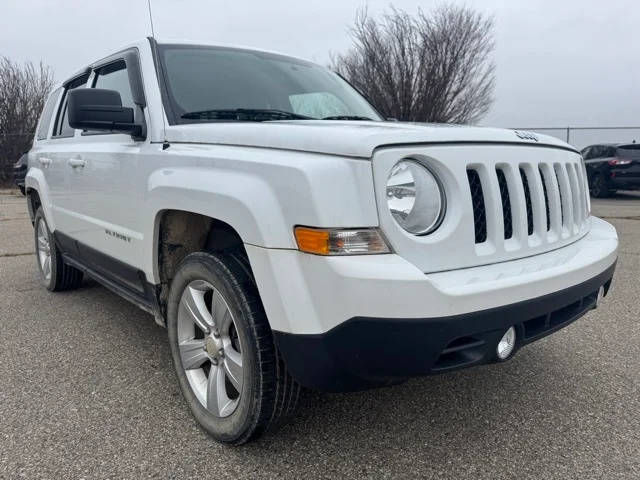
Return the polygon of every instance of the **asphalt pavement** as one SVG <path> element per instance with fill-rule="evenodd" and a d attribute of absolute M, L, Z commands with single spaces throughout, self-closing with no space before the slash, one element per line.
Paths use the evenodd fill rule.
<path fill-rule="evenodd" d="M 630 479 L 640 478 L 640 194 L 619 194 L 614 198 L 593 202 L 593 212 L 616 225 L 620 238 L 620 255 L 612 292 L 600 308 L 565 329 L 520 351 L 510 362 L 417 379 L 398 386 L 351 394 L 305 394 L 295 417 L 282 428 L 245 447 L 235 448 L 220 446 L 197 427 L 181 397 L 171 363 L 165 330 L 155 325 L 152 317 L 94 282 L 87 281 L 78 291 L 51 294 L 37 282 L 32 230 L 23 196 L 0 190 L 0 478 L 55 479 L 134 478 L 343 478 Z"/>

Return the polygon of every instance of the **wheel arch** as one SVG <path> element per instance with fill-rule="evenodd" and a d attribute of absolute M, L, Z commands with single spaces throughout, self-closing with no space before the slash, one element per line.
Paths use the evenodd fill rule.
<path fill-rule="evenodd" d="M 245 259 L 244 263 L 248 271 L 253 276 L 242 238 L 236 228 L 224 221 L 211 216 L 189 210 L 173 209 L 164 209 L 157 212 L 154 225 L 153 267 L 159 289 L 159 302 L 164 307 L 169 294 L 170 284 L 180 264 L 185 257 L 192 253 L 200 251 L 219 252 L 226 251 Z"/>
<path fill-rule="evenodd" d="M 165 268 L 174 268 L 188 254 L 198 250 L 220 251 L 231 249 L 244 249 L 242 238 L 236 229 L 229 224 L 217 218 L 194 211 L 177 209 L 164 209 L 156 213 L 154 233 L 154 254 L 156 266 L 154 270 L 160 279 L 171 274 Z M 162 265 L 163 258 L 170 261 L 168 265 Z"/>
<path fill-rule="evenodd" d="M 25 192 L 27 199 L 27 203 L 29 214 L 32 224 L 34 223 L 35 214 L 38 207 L 42 207 L 46 221 L 51 231 L 55 231 L 56 227 L 51 208 L 50 202 L 48 201 L 49 195 L 49 191 L 47 185 L 46 180 L 42 171 L 38 169 L 30 168 L 25 178 Z"/>
<path fill-rule="evenodd" d="M 272 186 L 258 175 L 240 171 L 192 167 L 157 170 L 151 174 L 148 181 L 148 203 L 154 207 L 154 228 L 158 227 L 158 217 L 164 210 L 180 210 L 213 218 L 230 225 L 246 243 L 268 247 L 285 248 L 294 245 L 293 233 L 288 229 L 282 206 Z"/>

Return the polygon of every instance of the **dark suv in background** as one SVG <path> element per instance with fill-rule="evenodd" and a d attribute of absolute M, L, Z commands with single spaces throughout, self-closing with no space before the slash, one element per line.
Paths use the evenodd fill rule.
<path fill-rule="evenodd" d="M 629 144 L 601 144 L 589 146 L 580 151 L 585 161 L 591 195 L 600 198 L 608 196 L 619 189 L 628 190 L 640 189 L 640 144 L 633 143 Z"/>
<path fill-rule="evenodd" d="M 24 153 L 20 158 L 13 166 L 14 183 L 19 189 L 24 196 L 25 192 L 25 178 L 27 173 L 28 167 L 28 154 Z"/>

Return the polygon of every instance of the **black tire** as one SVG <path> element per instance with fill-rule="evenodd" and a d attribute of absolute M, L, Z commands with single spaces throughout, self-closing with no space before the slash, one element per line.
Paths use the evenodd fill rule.
<path fill-rule="evenodd" d="M 34 236 L 38 269 L 41 283 L 50 291 L 61 291 L 75 289 L 81 285 L 83 278 L 83 273 L 79 270 L 69 265 L 65 264 L 63 257 L 57 249 L 55 242 L 45 218 L 42 207 L 38 207 L 34 217 Z M 44 273 L 39 254 L 40 248 L 38 237 L 38 229 L 41 221 L 47 236 L 50 252 L 50 273 L 48 277 Z"/>
<path fill-rule="evenodd" d="M 291 378 L 277 348 L 255 284 L 246 263 L 235 253 L 218 253 L 198 252 L 189 255 L 181 262 L 172 281 L 167 306 L 167 326 L 171 352 L 181 391 L 192 413 L 199 425 L 217 441 L 232 445 L 240 445 L 256 438 L 295 410 L 301 386 Z M 189 284 L 200 279 L 210 284 L 222 295 L 232 315 L 242 349 L 243 384 L 237 407 L 228 417 L 218 417 L 205 408 L 192 389 L 183 366 L 178 343 L 178 310 L 183 293 Z"/>
<path fill-rule="evenodd" d="M 597 172 L 592 178 L 590 187 L 591 195 L 597 198 L 605 198 L 610 196 L 611 192 L 608 184 L 603 174 Z"/>

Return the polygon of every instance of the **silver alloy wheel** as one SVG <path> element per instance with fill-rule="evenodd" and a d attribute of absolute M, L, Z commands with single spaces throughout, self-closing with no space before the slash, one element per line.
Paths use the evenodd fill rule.
<path fill-rule="evenodd" d="M 36 246 L 38 259 L 41 271 L 45 279 L 49 281 L 51 277 L 51 251 L 48 232 L 44 219 L 40 218 L 37 227 L 37 244 Z"/>
<path fill-rule="evenodd" d="M 182 294 L 178 310 L 177 327 L 178 346 L 183 367 L 191 388 L 202 405 L 214 415 L 218 417 L 226 417 L 232 414 L 237 407 L 242 393 L 243 375 L 243 360 L 242 349 L 233 317 L 227 303 L 218 290 L 206 281 L 196 280 L 188 284 Z"/>

